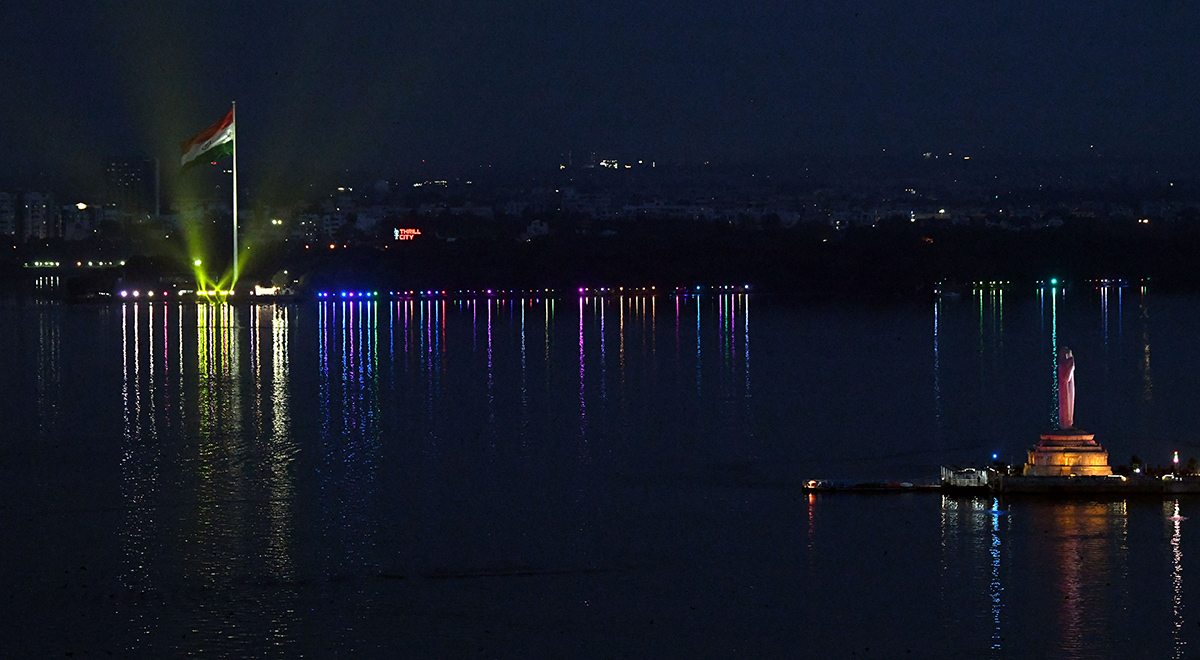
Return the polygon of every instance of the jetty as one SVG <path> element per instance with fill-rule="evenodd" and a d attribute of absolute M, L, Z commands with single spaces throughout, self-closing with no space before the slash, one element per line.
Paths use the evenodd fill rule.
<path fill-rule="evenodd" d="M 1027 476 L 1012 473 L 997 467 L 965 468 L 944 465 L 941 469 L 941 480 L 935 483 L 891 482 L 845 482 L 817 479 L 809 479 L 802 485 L 803 492 L 817 494 L 851 493 L 858 494 L 897 494 L 916 493 L 979 496 L 1026 495 L 1113 497 L 1141 495 L 1171 496 L 1185 494 L 1200 494 L 1200 475 L 1165 474 L 1160 476 L 1139 474 L 1125 475 L 1118 474 L 1108 475 Z"/>

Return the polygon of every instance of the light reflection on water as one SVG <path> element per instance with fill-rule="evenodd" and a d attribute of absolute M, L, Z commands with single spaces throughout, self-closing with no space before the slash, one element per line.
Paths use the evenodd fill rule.
<path fill-rule="evenodd" d="M 962 657 L 1038 657 L 1037 644 L 1050 644 L 1049 657 L 1096 657 L 1128 646 L 1123 630 L 1146 627 L 1153 648 L 1183 658 L 1192 640 L 1187 515 L 1198 503 L 1057 503 L 921 496 L 864 500 L 804 496 L 798 487 L 820 461 L 869 469 L 943 434 L 961 433 L 961 412 L 981 393 L 1034 412 L 1020 426 L 992 412 L 1018 450 L 1036 439 L 1041 406 L 1056 380 L 1039 365 L 1058 342 L 1080 345 L 1081 375 L 1095 392 L 1101 371 L 1128 375 L 1111 386 L 1138 399 L 1150 328 L 1168 338 L 1140 299 L 1142 333 L 1107 333 L 1121 296 L 1017 298 L 996 289 L 963 306 L 944 302 L 880 314 L 870 332 L 840 309 L 771 306 L 744 294 L 582 297 L 559 308 L 553 299 L 332 301 L 311 305 L 230 306 L 127 303 L 105 310 L 68 310 L 102 331 L 91 337 L 65 321 L 62 307 L 33 308 L 27 320 L 33 350 L 6 363 L 28 370 L 28 405 L 42 439 L 62 444 L 79 431 L 77 417 L 102 419 L 108 391 L 115 416 L 89 443 L 111 436 L 120 450 L 84 471 L 81 488 L 117 493 L 111 518 L 91 510 L 78 521 L 93 537 L 112 538 L 114 561 L 101 612 L 125 655 L 205 653 L 248 655 L 348 654 L 461 656 L 507 634 L 494 651 L 521 649 L 545 656 L 579 638 L 612 655 L 649 637 L 663 656 L 750 648 L 756 657 L 785 657 L 799 647 L 845 656 L 870 643 L 874 654 L 902 654 L 911 629 L 943 640 Z M 867 595 L 924 604 L 909 623 L 874 615 Z M 846 429 L 909 393 L 920 411 Z M 1162 397 L 1181 382 L 1164 359 L 1155 371 Z M 68 589 L 56 606 L 63 611 L 97 606 Z M 31 526 L 20 507 L 3 514 L 8 525 Z M 84 377 L 96 400 L 72 400 Z M 79 415 L 60 413 L 66 396 Z M 851 354 L 888 358 L 858 363 Z M 560 635 L 549 647 L 533 640 Z"/>
<path fill-rule="evenodd" d="M 152 541 L 158 534 L 157 498 L 160 490 L 158 475 L 160 459 L 153 432 L 146 438 L 143 433 L 144 420 L 154 408 L 143 406 L 142 371 L 151 372 L 153 359 L 143 360 L 142 342 L 145 329 L 145 341 L 150 342 L 152 323 L 144 329 L 140 319 L 142 313 L 148 313 L 156 306 L 121 305 L 123 429 L 121 460 L 121 486 L 124 508 L 124 515 L 119 532 L 122 540 L 123 564 L 120 579 L 123 588 L 133 593 L 146 594 L 155 589 L 151 564 L 154 560 L 151 548 Z M 139 608 L 130 617 L 130 645 L 136 645 L 147 641 L 156 623 L 156 613 Z"/>
<path fill-rule="evenodd" d="M 1171 641 L 1172 657 L 1182 657 L 1192 631 L 1184 631 L 1185 614 L 1182 580 L 1182 526 L 1178 500 L 1165 501 L 1162 510 L 1168 533 L 1163 539 L 1130 538 L 1130 517 L 1142 524 L 1153 511 L 1144 501 L 1133 511 L 1125 500 L 1102 502 L 1022 498 L 1010 501 L 990 498 L 943 497 L 941 509 L 941 601 L 952 610 L 985 593 L 992 607 L 987 622 L 993 657 L 1110 658 L 1125 646 L 1121 631 L 1131 627 L 1139 642 L 1128 650 L 1147 651 L 1147 642 L 1157 634 L 1154 604 L 1142 603 L 1150 612 L 1131 611 L 1147 589 L 1155 589 L 1130 570 L 1130 563 L 1167 550 L 1170 554 L 1171 588 L 1158 592 L 1169 596 L 1172 604 Z M 961 612 L 947 613 L 962 626 Z M 966 625 L 965 634 L 975 625 Z"/>
<path fill-rule="evenodd" d="M 1141 369 L 1143 381 L 1143 402 L 1148 403 L 1152 402 L 1154 385 L 1151 373 L 1151 351 L 1149 313 L 1149 307 L 1146 295 L 1146 287 L 1142 286 L 1140 290 L 1141 294 L 1139 300 L 1139 316 L 1141 323 L 1142 354 Z"/>
<path fill-rule="evenodd" d="M 43 439 L 54 437 L 58 431 L 61 402 L 61 341 L 57 304 L 42 300 L 36 308 L 37 324 L 37 373 L 36 380 L 39 429 L 39 436 Z"/>
<path fill-rule="evenodd" d="M 120 583 L 126 595 L 117 603 L 130 623 L 121 643 L 127 654 L 169 649 L 193 651 L 249 644 L 271 644 L 294 635 L 294 592 L 282 585 L 263 599 L 260 584 L 294 581 L 293 544 L 294 476 L 291 465 L 297 450 L 290 423 L 288 369 L 288 308 L 254 307 L 247 310 L 220 305 L 183 306 L 154 303 L 120 305 L 123 431 L 120 467 L 123 517 L 119 529 L 123 557 Z M 176 637 L 163 637 L 166 629 L 181 633 Z"/>
<path fill-rule="evenodd" d="M 933 329 L 933 352 L 932 356 L 933 368 L 933 415 L 934 419 L 933 432 L 933 440 L 934 446 L 942 446 L 943 442 L 944 426 L 942 406 L 942 370 L 939 339 L 942 299 L 939 295 L 934 301 L 932 325 Z"/>
<path fill-rule="evenodd" d="M 1183 541 L 1182 524 L 1185 519 L 1180 512 L 1180 502 L 1177 498 L 1164 501 L 1163 506 L 1164 519 L 1168 526 L 1170 549 L 1172 609 L 1172 624 L 1173 658 L 1183 658 L 1187 642 L 1183 634 L 1183 629 L 1185 622 L 1185 611 L 1183 595 Z"/>

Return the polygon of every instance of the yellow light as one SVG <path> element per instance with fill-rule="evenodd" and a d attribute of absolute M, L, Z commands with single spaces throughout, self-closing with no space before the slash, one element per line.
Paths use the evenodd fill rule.
<path fill-rule="evenodd" d="M 87 208 L 87 204 L 83 203 L 84 202 L 80 202 L 76 204 L 76 208 L 79 210 L 83 210 Z"/>

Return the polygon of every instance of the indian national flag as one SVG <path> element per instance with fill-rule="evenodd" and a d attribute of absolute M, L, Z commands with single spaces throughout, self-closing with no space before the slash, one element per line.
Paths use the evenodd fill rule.
<path fill-rule="evenodd" d="M 185 170 L 193 165 L 231 155 L 235 136 L 234 112 L 232 108 L 224 117 L 200 133 L 190 140 L 181 143 L 181 168 Z"/>

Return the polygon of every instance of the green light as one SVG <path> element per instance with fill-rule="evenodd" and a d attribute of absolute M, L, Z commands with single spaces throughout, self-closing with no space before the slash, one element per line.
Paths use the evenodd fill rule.
<path fill-rule="evenodd" d="M 198 267 L 202 265 L 202 260 L 200 259 L 195 259 L 193 263 L 194 263 L 194 266 Z"/>
<path fill-rule="evenodd" d="M 1057 280 L 1056 278 L 1052 278 L 1050 281 L 1051 285 L 1057 285 Z"/>

